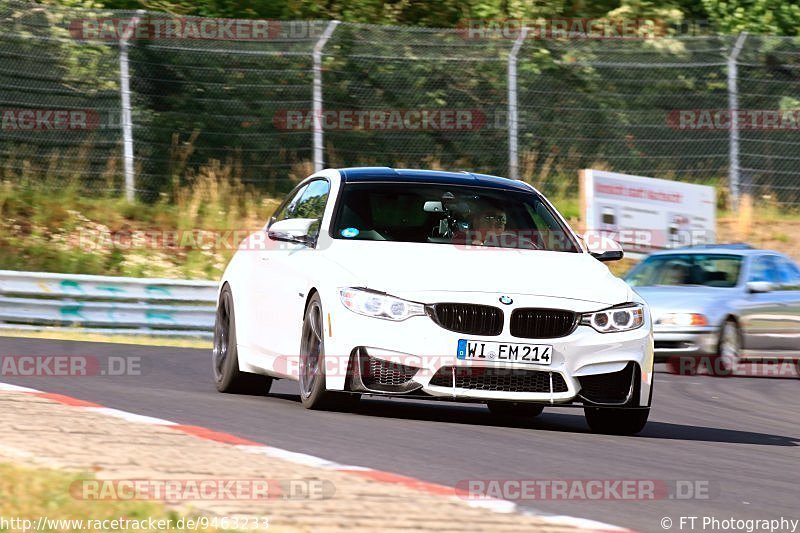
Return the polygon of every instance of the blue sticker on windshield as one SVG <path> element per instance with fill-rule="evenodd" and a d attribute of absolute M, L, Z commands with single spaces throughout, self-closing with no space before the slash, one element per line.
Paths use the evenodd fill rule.
<path fill-rule="evenodd" d="M 342 229 L 340 233 L 343 237 L 347 238 L 351 238 L 355 237 L 360 233 L 358 229 L 351 227 L 348 228 Z"/>

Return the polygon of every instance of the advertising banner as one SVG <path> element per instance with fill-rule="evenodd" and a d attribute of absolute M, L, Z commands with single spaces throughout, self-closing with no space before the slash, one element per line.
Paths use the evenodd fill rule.
<path fill-rule="evenodd" d="M 622 245 L 625 252 L 644 253 L 662 249 L 714 243 L 716 231 L 716 204 L 715 191 L 713 187 L 590 169 L 583 169 L 580 176 L 580 193 L 582 210 L 586 231 L 601 238 L 610 237 Z"/>

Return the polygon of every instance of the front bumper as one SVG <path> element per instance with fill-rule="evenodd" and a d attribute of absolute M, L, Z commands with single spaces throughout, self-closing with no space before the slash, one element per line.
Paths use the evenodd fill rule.
<path fill-rule="evenodd" d="M 496 336 L 478 336 L 459 333 L 442 328 L 427 316 L 418 316 L 398 323 L 359 315 L 344 308 L 338 300 L 323 302 L 323 307 L 330 316 L 326 323 L 326 387 L 332 390 L 353 390 L 395 395 L 414 394 L 444 399 L 476 401 L 497 400 L 536 402 L 548 404 L 590 403 L 596 405 L 649 406 L 654 354 L 649 312 L 643 326 L 633 331 L 601 334 L 588 326 L 579 326 L 568 336 L 550 339 L 533 339 L 514 337 L 509 334 L 509 320 L 513 309 L 520 307 L 568 309 L 581 313 L 599 310 L 606 307 L 595 303 L 525 295 L 512 295 L 514 306 L 497 306 L 498 295 L 481 293 L 435 294 L 428 293 L 416 299 L 428 303 L 443 301 L 494 305 L 504 310 L 504 325 L 502 333 Z M 465 361 L 455 357 L 459 339 L 553 345 L 550 365 Z M 596 392 L 600 383 L 617 380 L 622 394 L 609 399 L 596 395 L 591 402 L 581 393 L 591 389 Z M 375 368 L 386 378 L 375 381 Z M 371 373 L 363 380 L 365 369 L 371 369 Z"/>
<path fill-rule="evenodd" d="M 717 328 L 710 327 L 699 327 L 690 329 L 660 328 L 654 329 L 654 349 L 656 362 L 664 362 L 672 357 L 704 355 L 717 354 L 718 336 Z"/>

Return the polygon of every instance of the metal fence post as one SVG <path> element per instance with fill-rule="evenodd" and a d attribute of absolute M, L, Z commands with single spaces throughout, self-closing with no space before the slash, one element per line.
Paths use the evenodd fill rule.
<path fill-rule="evenodd" d="M 123 142 L 123 162 L 125 185 L 125 194 L 127 202 L 133 202 L 135 195 L 135 185 L 131 105 L 130 100 L 130 84 L 128 50 L 128 43 L 145 10 L 138 10 L 121 36 L 120 41 L 120 83 L 121 105 L 121 123 Z"/>
<path fill-rule="evenodd" d="M 747 36 L 747 32 L 741 32 L 738 37 L 727 61 L 728 87 L 728 103 L 730 119 L 729 144 L 729 169 L 730 207 L 733 211 L 738 208 L 740 196 L 740 178 L 739 145 L 738 94 L 738 68 L 737 61 Z"/>
<path fill-rule="evenodd" d="M 509 159 L 509 179 L 519 179 L 518 138 L 518 113 L 517 90 L 517 57 L 528 31 L 527 27 L 523 26 L 509 54 L 507 70 L 508 84 L 508 137 Z"/>
<path fill-rule="evenodd" d="M 319 173 L 324 167 L 324 163 L 322 115 L 323 109 L 322 82 L 322 52 L 325 45 L 332 35 L 340 21 L 332 20 L 327 26 L 315 45 L 313 51 L 313 94 L 312 98 L 313 112 L 313 149 L 314 171 Z"/>

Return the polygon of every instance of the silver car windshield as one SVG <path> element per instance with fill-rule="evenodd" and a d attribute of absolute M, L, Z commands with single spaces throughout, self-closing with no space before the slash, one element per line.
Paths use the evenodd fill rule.
<path fill-rule="evenodd" d="M 640 263 L 624 278 L 630 286 L 668 286 L 695 285 L 714 287 L 733 287 L 737 285 L 740 275 L 742 263 L 742 256 L 722 254 L 679 254 L 653 255 Z"/>

